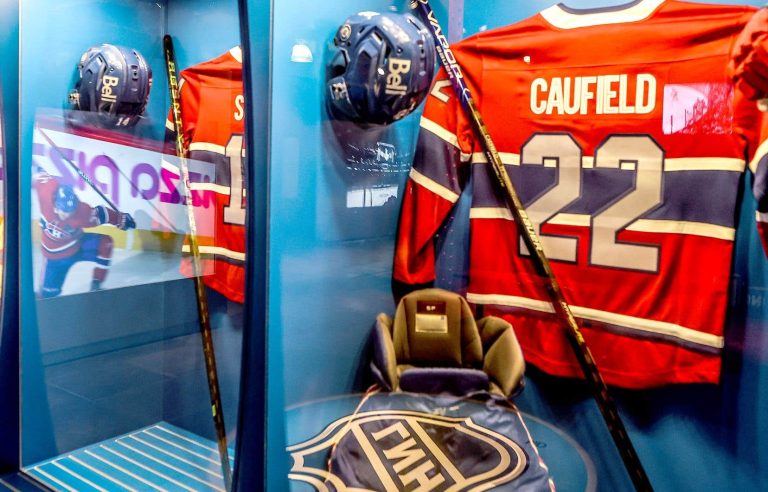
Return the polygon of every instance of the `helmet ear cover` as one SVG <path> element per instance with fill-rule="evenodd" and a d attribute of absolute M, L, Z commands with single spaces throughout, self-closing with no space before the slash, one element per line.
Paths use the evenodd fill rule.
<path fill-rule="evenodd" d="M 413 111 L 425 98 L 431 83 L 435 68 L 435 57 L 432 37 L 428 30 L 417 18 L 410 14 L 362 12 L 348 18 L 338 30 L 334 38 L 334 51 L 326 75 L 329 109 L 333 117 L 365 124 L 389 124 L 402 118 Z"/>
<path fill-rule="evenodd" d="M 122 127 L 130 127 L 136 124 L 144 113 L 148 100 L 152 82 L 152 71 L 143 56 L 136 50 L 129 48 L 107 44 L 89 48 L 82 56 L 78 65 L 79 78 L 70 94 L 70 100 L 74 108 L 85 112 L 87 121 L 92 124 L 107 128 Z"/>

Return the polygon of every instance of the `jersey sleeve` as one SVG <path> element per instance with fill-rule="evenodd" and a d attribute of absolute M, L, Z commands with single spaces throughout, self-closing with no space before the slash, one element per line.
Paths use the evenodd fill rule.
<path fill-rule="evenodd" d="M 729 75 L 734 83 L 734 93 L 733 97 L 735 130 L 746 142 L 746 157 L 749 168 L 753 175 L 752 191 L 757 204 L 756 223 L 764 250 L 768 254 L 768 111 L 768 100 L 755 101 L 757 88 L 752 86 L 757 81 L 752 78 L 745 80 L 742 67 L 745 61 L 753 59 L 754 52 L 759 40 L 765 38 L 765 34 L 768 30 L 768 17 L 764 8 L 759 11 L 753 8 L 747 8 L 741 21 L 745 26 L 733 43 L 728 68 Z M 752 75 L 762 78 L 761 85 L 768 83 L 765 76 L 761 72 Z"/>
<path fill-rule="evenodd" d="M 764 250 L 768 255 L 768 113 L 758 110 L 763 103 L 749 100 L 737 89 L 734 95 L 737 112 L 736 119 L 739 130 L 747 142 L 747 160 L 749 168 L 753 175 L 752 186 L 752 192 L 757 204 L 756 223 Z"/>
<path fill-rule="evenodd" d="M 468 176 L 468 165 L 471 160 L 474 145 L 473 134 L 445 72 L 441 70 L 437 76 L 427 101 L 421 121 L 414 161 L 405 189 L 399 221 L 394 260 L 393 287 L 396 297 L 416 288 L 425 287 L 431 284 L 435 277 L 435 234 L 458 200 Z"/>

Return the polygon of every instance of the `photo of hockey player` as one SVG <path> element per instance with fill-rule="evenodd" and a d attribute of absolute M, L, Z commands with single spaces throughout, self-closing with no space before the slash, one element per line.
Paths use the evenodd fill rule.
<path fill-rule="evenodd" d="M 62 183 L 60 179 L 42 171 L 35 176 L 33 185 L 36 189 L 41 213 L 40 226 L 42 230 L 41 248 L 43 256 L 42 281 L 38 296 L 44 298 L 54 297 L 61 294 L 63 284 L 70 269 L 76 263 L 86 261 L 95 263 L 90 284 L 90 291 L 100 290 L 109 270 L 112 257 L 114 239 L 109 235 L 92 232 L 84 232 L 84 228 L 108 224 L 124 231 L 137 227 L 131 214 L 117 211 L 102 205 L 93 206 L 80 200 L 72 186 Z"/>
<path fill-rule="evenodd" d="M 88 232 L 111 236 L 112 246 L 109 281 L 93 287 L 111 289 L 173 280 L 185 277 L 178 269 L 182 258 L 181 244 L 186 232 L 186 201 L 189 197 L 181 180 L 165 171 L 165 166 L 173 166 L 177 158 L 162 153 L 160 142 L 132 137 L 124 142 L 117 133 L 81 134 L 62 125 L 63 116 L 44 112 L 38 116 L 34 137 L 31 183 L 34 291 L 42 298 L 88 292 L 94 279 L 90 261 L 73 261 L 54 285 L 62 290 L 44 295 L 42 286 L 51 258 L 57 260 L 79 250 L 79 245 L 66 252 L 45 250 L 61 248 Z M 53 198 L 41 196 L 41 178 L 46 175 L 71 189 L 77 201 L 89 208 L 81 216 L 76 212 L 75 224 L 67 224 L 73 231 L 82 228 L 83 232 L 46 231 L 46 223 L 62 219 L 54 213 Z M 212 212 L 207 192 L 194 189 L 190 195 L 198 216 L 198 230 L 201 238 L 213 235 Z M 211 164 L 189 159 L 190 172 L 193 182 L 210 182 L 214 172 Z M 123 229 L 119 213 L 128 214 L 136 226 Z M 70 240 L 51 245 L 52 236 L 59 234 Z M 54 189 L 45 191 L 51 196 Z"/>

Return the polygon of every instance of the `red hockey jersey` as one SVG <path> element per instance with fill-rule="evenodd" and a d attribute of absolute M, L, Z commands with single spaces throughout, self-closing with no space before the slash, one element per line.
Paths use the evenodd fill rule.
<path fill-rule="evenodd" d="M 192 181 L 191 185 L 193 194 L 215 197 L 212 205 L 205 200 L 194 208 L 199 222 L 213 223 L 213 235 L 200 235 L 199 240 L 205 284 L 237 302 L 244 302 L 245 229 L 245 193 L 243 175 L 244 149 L 244 105 L 242 71 L 242 52 L 237 46 L 221 56 L 181 71 L 180 92 L 184 142 L 190 159 L 213 163 L 216 167 L 215 182 L 203 183 Z M 187 259 L 182 266 L 184 273 L 191 274 L 191 264 Z M 170 112 L 166 127 L 171 133 L 175 130 Z M 178 169 L 166 169 L 179 176 Z M 185 244 L 184 252 L 189 254 L 189 246 Z"/>
<path fill-rule="evenodd" d="M 755 10 L 751 7 L 714 5 L 658 0 L 643 0 L 615 8 L 575 11 L 557 5 L 515 25 L 475 35 L 452 48 L 512 180 L 542 240 L 542 244 L 607 384 L 636 388 L 676 383 L 719 381 L 739 184 L 748 162 L 762 184 L 764 146 L 760 147 L 762 117 L 753 104 L 734 92 L 726 74 L 729 51 L 736 36 Z M 443 71 L 437 78 L 424 111 L 416 156 L 403 201 L 394 262 L 394 280 L 411 285 L 434 281 L 434 235 L 469 182 L 471 192 L 468 300 L 484 307 L 484 315 L 500 315 L 513 323 L 528 362 L 554 375 L 575 376 L 582 374 L 545 291 L 546 281 L 537 276 L 480 145 Z M 761 190 L 757 190 L 761 210 L 766 210 Z"/>
<path fill-rule="evenodd" d="M 83 202 L 79 202 L 76 208 L 68 218 L 61 220 L 55 212 L 54 201 L 55 195 L 60 185 L 59 178 L 43 173 L 35 176 L 33 184 L 38 195 L 40 210 L 40 223 L 42 230 L 41 246 L 43 255 L 49 259 L 56 259 L 69 258 L 80 250 L 81 240 L 84 233 L 83 228 L 95 227 L 105 223 L 111 224 L 116 226 L 120 224 L 120 213 L 103 206 L 93 207 Z"/>

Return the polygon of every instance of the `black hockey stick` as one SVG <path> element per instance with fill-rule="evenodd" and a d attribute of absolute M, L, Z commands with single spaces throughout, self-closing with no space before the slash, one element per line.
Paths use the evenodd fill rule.
<path fill-rule="evenodd" d="M 113 210 L 120 212 L 118 208 L 81 169 L 70 159 L 62 151 L 42 129 L 38 127 L 37 129 L 53 149 L 58 153 L 60 157 L 72 167 L 75 171 L 92 189 L 98 193 Z M 174 233 L 180 233 L 173 225 L 172 221 L 167 217 L 149 200 L 145 198 L 142 192 L 124 172 L 117 166 L 114 167 L 118 172 L 156 212 L 159 217 L 163 218 L 167 226 L 171 228 Z"/>
<path fill-rule="evenodd" d="M 226 491 L 231 490 L 232 477 L 222 405 L 209 314 L 207 298 L 202 276 L 202 271 L 196 225 L 191 197 L 191 192 L 189 172 L 184 142 L 179 87 L 172 39 L 170 35 L 165 35 L 163 39 L 167 75 L 169 84 L 173 121 L 176 139 L 175 143 L 176 153 L 180 160 L 180 168 L 182 179 L 189 194 L 186 202 L 189 225 L 189 238 L 200 328 L 210 396 L 211 408 L 215 426 L 219 454 Z"/>
<path fill-rule="evenodd" d="M 461 70 L 428 0 L 412 0 L 411 7 L 419 10 L 424 20 L 430 27 L 435 37 L 435 45 L 438 56 L 464 109 L 481 141 L 485 155 L 494 171 L 499 186 L 503 192 L 515 222 L 520 230 L 525 244 L 532 253 L 531 257 L 537 272 L 548 280 L 548 295 L 556 313 L 567 330 L 572 347 L 587 381 L 591 387 L 594 398 L 634 485 L 637 491 L 649 491 L 653 489 L 610 395 L 577 323 L 554 275 L 537 234 L 508 175 L 489 133 L 475 104 L 470 91 L 464 81 Z"/>

